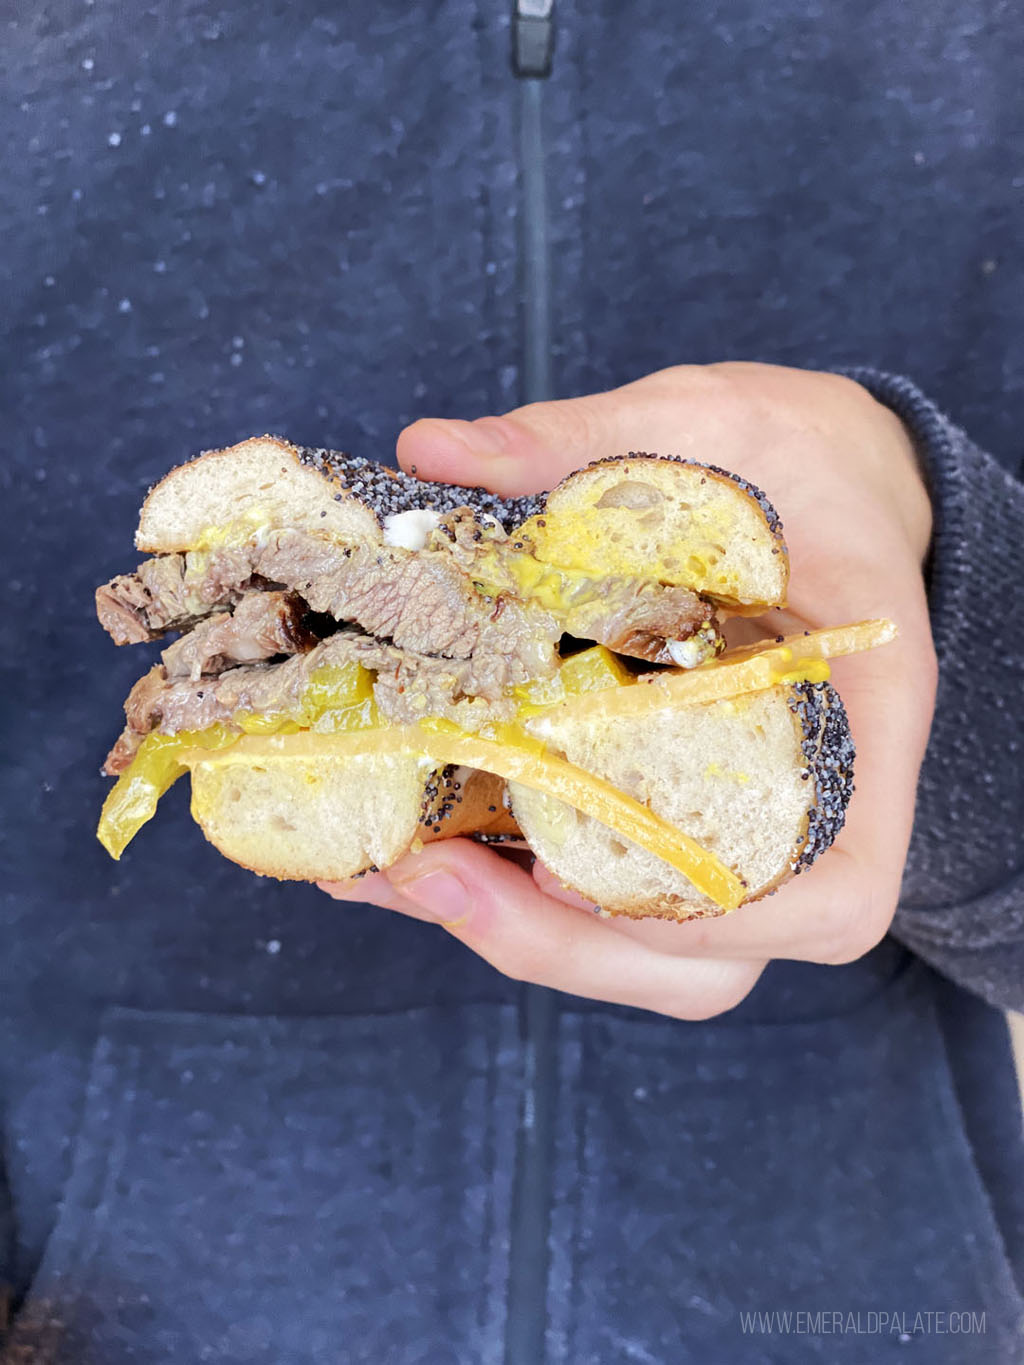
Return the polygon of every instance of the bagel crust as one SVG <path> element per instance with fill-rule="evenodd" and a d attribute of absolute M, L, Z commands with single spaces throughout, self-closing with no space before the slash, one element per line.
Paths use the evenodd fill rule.
<path fill-rule="evenodd" d="M 542 510 L 545 494 L 515 498 L 504 498 L 479 486 L 469 487 L 420 480 L 413 475 L 363 458 L 322 448 L 297 447 L 293 449 L 299 461 L 358 498 L 372 509 L 382 524 L 387 517 L 418 509 L 429 509 L 442 515 L 467 506 L 481 518 L 492 517 L 508 532 Z"/>

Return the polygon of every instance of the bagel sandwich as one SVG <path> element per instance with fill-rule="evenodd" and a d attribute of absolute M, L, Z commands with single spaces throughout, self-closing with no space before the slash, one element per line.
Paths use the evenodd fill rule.
<path fill-rule="evenodd" d="M 727 649 L 722 624 L 785 606 L 789 563 L 779 518 L 762 492 L 726 470 L 678 458 L 634 453 L 574 472 L 547 495 L 506 500 L 483 490 L 431 483 L 368 461 L 261 436 L 179 466 L 151 490 L 142 507 L 135 546 L 149 558 L 96 590 L 97 616 L 117 645 L 167 638 L 160 662 L 138 680 L 125 702 L 126 725 L 103 766 L 117 780 L 103 807 L 98 838 L 117 859 L 176 779 L 190 773 L 193 816 L 223 854 L 257 873 L 282 879 L 342 880 L 387 867 L 432 839 L 469 835 L 489 842 L 524 841 L 564 884 L 612 913 L 685 919 L 722 913 L 769 893 L 826 851 L 841 827 L 852 789 L 853 748 L 842 703 L 829 681 L 829 657 L 883 644 L 896 632 L 890 622 L 870 622 Z"/>

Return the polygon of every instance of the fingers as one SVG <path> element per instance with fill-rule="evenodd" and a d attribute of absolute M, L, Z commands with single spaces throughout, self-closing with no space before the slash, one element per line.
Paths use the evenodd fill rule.
<path fill-rule="evenodd" d="M 403 430 L 398 438 L 396 450 L 399 466 L 420 478 L 468 486 L 482 485 L 504 497 L 537 491 L 538 447 L 529 430 L 513 426 L 510 418 L 486 417 L 473 422 L 427 418 L 419 420 Z M 544 487 L 551 486 L 561 476 L 555 476 Z"/>
<path fill-rule="evenodd" d="M 734 1007 L 752 989 L 766 961 L 672 957 L 615 932 L 607 921 L 544 894 L 529 874 L 470 841 L 456 839 L 433 845 L 395 865 L 387 875 L 400 897 L 433 916 L 451 933 L 507 976 L 598 1000 L 642 1008 L 684 1019 L 704 1019 Z"/>
<path fill-rule="evenodd" d="M 550 488 L 567 474 L 593 460 L 626 453 L 641 444 L 658 453 L 694 454 L 695 458 L 707 458 L 708 442 L 719 419 L 708 398 L 717 392 L 724 396 L 730 382 L 711 367 L 684 367 L 661 372 L 615 390 L 579 398 L 528 405 L 500 417 L 489 416 L 471 422 L 425 418 L 403 430 L 396 449 L 400 466 L 421 478 L 473 485 L 482 483 L 494 491 L 507 496 Z"/>
<path fill-rule="evenodd" d="M 336 900 L 370 904 L 397 912 L 423 921 L 436 922 L 435 917 L 404 898 L 391 884 L 384 874 L 373 874 L 360 878 L 355 878 L 342 882 L 318 882 L 318 887 Z"/>
<path fill-rule="evenodd" d="M 660 921 L 614 920 L 617 931 L 639 940 L 658 951 L 699 957 L 704 955 L 757 961 L 767 957 L 834 965 L 853 961 L 871 950 L 886 934 L 896 906 L 896 889 L 863 871 L 854 859 L 833 848 L 827 860 L 806 871 L 775 894 L 716 919 L 696 920 L 678 924 Z"/>
<path fill-rule="evenodd" d="M 699 958 L 719 958 L 757 963 L 768 959 L 781 958 L 831 964 L 849 961 L 865 954 L 884 936 L 896 906 L 896 887 L 891 887 L 891 900 L 883 896 L 876 878 L 865 871 L 854 857 L 835 847 L 826 858 L 773 895 L 718 918 L 674 922 L 618 916 L 605 921 L 610 930 L 661 954 Z M 532 874 L 542 892 L 571 905 L 586 905 L 579 897 L 559 886 L 550 873 L 538 865 Z"/>

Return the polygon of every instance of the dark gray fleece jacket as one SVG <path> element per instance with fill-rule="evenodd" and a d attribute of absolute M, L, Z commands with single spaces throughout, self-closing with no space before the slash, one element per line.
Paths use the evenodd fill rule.
<path fill-rule="evenodd" d="M 928 571 L 931 624 L 940 667 L 935 724 L 920 781 L 913 834 L 894 933 L 925 960 L 999 1007 L 1024 1010 L 1024 874 L 1021 831 L 1024 826 L 1024 754 L 1021 742 L 1024 707 L 1024 647 L 1017 638 L 1024 545 L 1024 492 L 1021 482 L 980 449 L 905 378 L 855 370 L 851 373 L 898 414 L 912 431 L 926 463 L 936 521 Z"/>
<path fill-rule="evenodd" d="M 560 0 L 552 74 L 531 85 L 512 73 L 506 0 L 375 0 L 374 4 L 14 3 L 4 16 L 1 397 L 7 455 L 2 463 L 4 852 L 0 908 L 0 1282 L 6 1286 L 6 1361 L 65 1365 L 548 1362 L 564 1365 L 869 1365 L 901 1355 L 934 1365 L 1022 1361 L 1019 1280 L 1024 1264 L 1020 1115 L 1001 1007 L 1024 1005 L 1024 898 L 1021 891 L 1021 446 L 1024 406 L 1020 13 L 987 0 L 684 5 Z M 850 369 L 909 424 L 929 470 L 937 520 L 930 589 L 942 680 L 901 907 L 890 938 L 859 962 L 834 968 L 778 961 L 738 1010 L 700 1026 L 520 988 L 433 927 L 248 876 L 201 842 L 178 790 L 117 866 L 94 841 L 102 757 L 118 729 L 118 704 L 146 660 L 112 647 L 92 618 L 92 587 L 130 564 L 134 519 L 146 485 L 184 456 L 262 430 L 386 459 L 399 427 L 420 413 L 476 417 L 549 390 L 559 396 L 604 389 L 671 363 L 729 358 Z"/>

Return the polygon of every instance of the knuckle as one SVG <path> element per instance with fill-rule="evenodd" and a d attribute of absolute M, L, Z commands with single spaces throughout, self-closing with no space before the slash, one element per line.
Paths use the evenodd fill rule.
<path fill-rule="evenodd" d="M 713 372 L 716 367 L 680 363 L 655 372 L 635 382 L 637 387 L 642 386 L 653 389 L 691 389 L 703 384 L 712 385 L 716 382 Z"/>
<path fill-rule="evenodd" d="M 775 433 L 787 434 L 800 420 L 800 402 L 794 391 L 793 371 L 754 362 L 723 362 L 709 367 L 708 379 L 716 386 L 708 392 L 708 397 L 722 413 L 727 413 L 733 431 L 763 441 Z"/>
<path fill-rule="evenodd" d="M 542 433 L 546 442 L 565 447 L 567 451 L 579 453 L 581 458 L 599 442 L 601 427 L 600 416 L 594 404 L 584 399 L 535 403 L 520 409 L 505 419 L 526 428 L 530 434 Z"/>
<path fill-rule="evenodd" d="M 709 367 L 726 387 L 731 410 L 737 413 L 744 413 L 759 424 L 768 423 L 782 434 L 796 435 L 817 429 L 817 423 L 825 413 L 848 410 L 874 401 L 863 387 L 844 376 L 828 372 L 746 361 L 727 361 Z"/>
<path fill-rule="evenodd" d="M 727 362 L 707 365 L 680 364 L 649 374 L 618 391 L 635 399 L 643 399 L 644 403 L 662 405 L 666 413 L 676 420 L 680 401 L 712 409 L 727 405 L 732 409 L 744 400 L 745 390 L 741 376 L 733 372 L 733 366 Z"/>
<path fill-rule="evenodd" d="M 760 370 L 766 368 L 755 363 L 725 361 L 698 367 L 683 367 L 687 372 L 688 385 L 700 387 L 709 399 L 716 401 L 728 401 L 730 405 L 744 402 L 758 378 Z"/>

